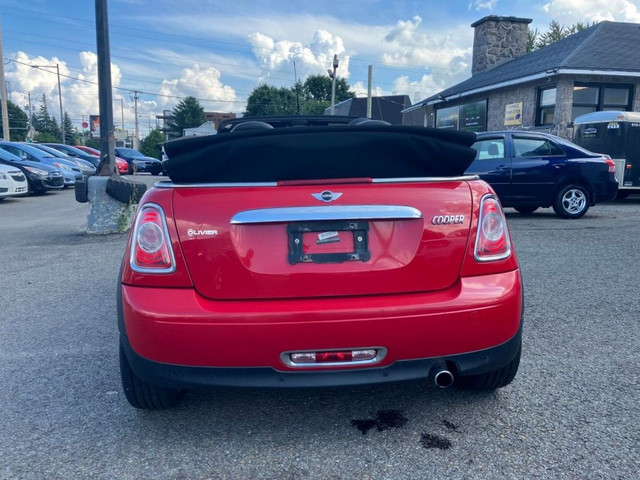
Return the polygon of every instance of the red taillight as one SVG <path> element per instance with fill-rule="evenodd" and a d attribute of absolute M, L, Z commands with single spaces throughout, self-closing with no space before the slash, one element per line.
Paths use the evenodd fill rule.
<path fill-rule="evenodd" d="M 131 239 L 131 248 L 130 265 L 133 271 L 144 273 L 172 273 L 175 269 L 175 262 L 170 245 L 170 240 L 166 222 L 162 208 L 158 205 L 152 204 L 146 204 L 138 211 Z"/>
<path fill-rule="evenodd" d="M 485 195 L 481 201 L 479 218 L 474 255 L 475 261 L 486 262 L 507 259 L 511 254 L 511 248 L 508 230 L 506 220 L 499 202 L 495 196 L 491 195 Z"/>
<path fill-rule="evenodd" d="M 615 163 L 607 154 L 605 157 L 605 162 L 608 166 L 608 172 L 611 173 L 615 173 Z"/>

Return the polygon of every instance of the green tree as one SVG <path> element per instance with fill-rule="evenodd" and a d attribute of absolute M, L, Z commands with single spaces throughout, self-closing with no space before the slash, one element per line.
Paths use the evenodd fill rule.
<path fill-rule="evenodd" d="M 326 101 L 330 102 L 332 91 L 332 80 L 329 76 L 323 75 L 311 75 L 304 81 L 303 88 L 307 100 L 320 101 Z M 355 97 L 355 93 L 349 90 L 350 88 L 345 78 L 337 78 L 335 96 L 336 103 Z"/>
<path fill-rule="evenodd" d="M 537 28 L 534 30 L 529 29 L 527 32 L 527 38 L 526 53 L 529 53 L 535 50 L 536 46 L 536 43 L 539 36 L 539 32 Z"/>
<path fill-rule="evenodd" d="M 183 136 L 183 130 L 187 128 L 193 128 L 201 125 L 205 120 L 204 110 L 198 99 L 192 96 L 187 96 L 177 104 L 172 111 L 172 118 L 169 120 L 168 125 L 171 133 L 175 136 Z"/>
<path fill-rule="evenodd" d="M 33 141 L 37 143 L 59 143 L 60 141 L 60 137 L 58 137 L 46 132 L 39 132 L 34 135 Z"/>
<path fill-rule="evenodd" d="M 264 85 L 255 88 L 249 96 L 245 116 L 288 115 L 299 113 L 313 115 L 322 115 L 330 105 L 331 98 L 332 82 L 328 76 L 320 75 L 310 75 L 303 84 L 298 82 L 291 88 L 280 88 Z M 339 77 L 336 81 L 336 103 L 355 97 L 355 93 L 349 90 L 349 86 L 345 79 Z"/>
<path fill-rule="evenodd" d="M 85 130 L 77 134 L 76 144 L 83 145 L 100 150 L 100 142 L 99 138 L 92 138 L 89 130 Z"/>
<path fill-rule="evenodd" d="M 555 20 L 549 23 L 549 29 L 547 32 L 540 34 L 537 29 L 533 33 L 529 31 L 528 35 L 527 52 L 542 48 L 578 32 L 597 24 L 596 21 L 589 23 L 578 22 L 575 24 L 565 27 Z"/>
<path fill-rule="evenodd" d="M 296 96 L 293 89 L 281 87 L 279 88 L 266 85 L 261 85 L 253 90 L 248 99 L 247 104 L 247 109 L 245 116 L 285 115 L 295 114 L 297 111 Z"/>
<path fill-rule="evenodd" d="M 61 130 L 56 119 L 50 116 L 48 112 L 45 93 L 43 94 L 38 112 L 35 115 L 35 121 L 32 123 L 35 129 L 38 133 L 50 135 L 48 138 L 55 138 L 54 142 L 60 142 L 62 138 Z"/>
<path fill-rule="evenodd" d="M 140 143 L 140 152 L 147 156 L 153 157 L 161 160 L 161 148 L 159 144 L 164 143 L 164 134 L 161 130 L 157 129 L 152 129 L 148 136 L 143 139 Z"/>
<path fill-rule="evenodd" d="M 74 125 L 69 116 L 65 110 L 63 117 L 65 134 L 65 143 L 69 145 L 74 145 L 78 143 L 79 137 L 77 129 Z"/>
<path fill-rule="evenodd" d="M 24 141 L 28 132 L 28 116 L 16 105 L 7 99 L 7 110 L 9 122 L 9 136 L 11 141 Z M 2 115 L 0 115 L 0 132 L 3 132 L 3 126 Z"/>

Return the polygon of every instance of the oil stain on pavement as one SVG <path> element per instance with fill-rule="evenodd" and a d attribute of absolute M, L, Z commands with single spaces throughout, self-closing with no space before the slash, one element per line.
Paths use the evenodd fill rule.
<path fill-rule="evenodd" d="M 401 428 L 405 426 L 408 420 L 400 410 L 378 410 L 376 413 L 374 418 L 370 419 L 355 419 L 351 421 L 352 426 L 356 427 L 364 435 L 371 429 L 375 428 L 380 432 L 392 428 Z"/>

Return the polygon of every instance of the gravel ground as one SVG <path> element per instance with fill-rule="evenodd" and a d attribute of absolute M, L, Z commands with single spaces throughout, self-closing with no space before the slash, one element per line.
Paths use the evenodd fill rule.
<path fill-rule="evenodd" d="M 599 205 L 578 221 L 559 220 L 549 208 L 527 216 L 506 210 L 524 279 L 526 308 L 523 355 L 520 370 L 513 384 L 494 393 L 470 393 L 453 388 L 441 391 L 422 382 L 352 388 L 309 390 L 224 389 L 213 392 L 190 392 L 179 409 L 165 412 L 141 412 L 130 407 L 122 394 L 118 373 L 115 292 L 117 271 L 126 239 L 125 235 L 87 236 L 83 231 L 90 206 L 75 202 L 72 190 L 35 197 L 4 200 L 0 206 L 0 240 L 3 272 L 0 302 L 3 312 L 0 322 L 0 401 L 3 407 L 0 428 L 0 477 L 8 479 L 139 479 L 416 479 L 439 478 L 474 479 L 512 478 L 517 479 L 640 479 L 640 393 L 638 367 L 640 298 L 638 292 L 640 197 Z"/>

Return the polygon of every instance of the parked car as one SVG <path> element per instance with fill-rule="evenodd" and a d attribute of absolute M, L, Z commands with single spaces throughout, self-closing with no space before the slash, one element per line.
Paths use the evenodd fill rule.
<path fill-rule="evenodd" d="M 461 176 L 473 159 L 475 134 L 414 127 L 365 124 L 351 127 L 266 128 L 172 141 L 166 144 L 168 182 L 159 182 L 141 198 L 123 260 L 118 293 L 121 380 L 127 400 L 135 407 L 149 410 L 177 406 L 187 389 L 223 386 L 296 387 L 355 385 L 425 378 L 443 388 L 455 382 L 469 389 L 496 389 L 511 383 L 520 362 L 523 295 L 520 272 L 500 203 L 489 185 L 475 176 Z"/>
<path fill-rule="evenodd" d="M 75 157 L 68 156 L 61 152 L 53 148 L 43 144 L 33 143 L 28 144 L 37 148 L 57 158 L 61 158 L 76 165 L 80 169 L 84 176 L 88 176 L 95 175 L 97 170 L 95 166 L 91 162 Z"/>
<path fill-rule="evenodd" d="M 100 160 L 99 157 L 86 153 L 76 147 L 70 145 L 54 143 L 45 143 L 42 145 L 46 145 L 59 151 L 69 156 L 79 158 L 88 161 L 97 168 Z"/>
<path fill-rule="evenodd" d="M 116 156 L 115 159 L 116 164 L 116 168 L 119 174 L 124 175 L 129 173 L 129 164 L 123 158 Z M 99 158 L 101 154 L 99 150 L 86 146 L 80 146 L 76 145 L 75 148 L 79 149 L 88 154 L 93 155 Z"/>
<path fill-rule="evenodd" d="M 4 164 L 0 164 L 0 201 L 1 201 L 8 197 L 17 196 L 23 196 L 28 195 L 29 190 L 28 183 L 25 176 L 19 168 Z"/>
<path fill-rule="evenodd" d="M 0 148 L 0 164 L 5 164 L 19 169 L 25 176 L 28 182 L 29 192 L 35 194 L 41 194 L 50 190 L 61 190 L 64 186 L 64 181 L 62 173 L 58 168 L 37 162 L 33 162 L 22 159 Z"/>
<path fill-rule="evenodd" d="M 131 148 L 119 147 L 115 147 L 115 154 L 128 162 L 130 173 L 147 172 L 151 173 L 153 175 L 158 175 L 162 173 L 162 165 L 159 159 L 146 156 L 137 150 Z"/>
<path fill-rule="evenodd" d="M 523 214 L 529 214 L 541 207 L 552 207 L 560 218 L 575 219 L 585 215 L 589 207 L 615 198 L 618 186 L 615 176 L 615 163 L 606 155 L 590 152 L 562 138 L 544 133 L 516 131 L 480 132 L 473 147 L 476 151 L 476 158 L 464 173 L 478 175 L 493 187 L 504 207 L 512 207 Z"/>
<path fill-rule="evenodd" d="M 64 184 L 64 188 L 75 185 L 75 181 L 83 179 L 82 171 L 73 162 L 63 159 L 55 157 L 43 151 L 28 144 L 19 142 L 10 142 L 0 141 L 0 149 L 3 149 L 25 160 L 55 167 L 59 169 L 63 176 Z"/>

